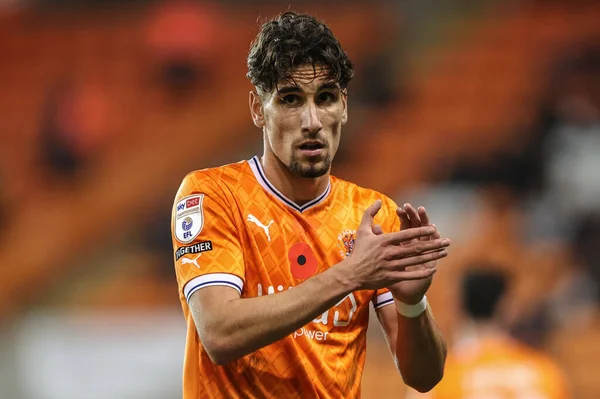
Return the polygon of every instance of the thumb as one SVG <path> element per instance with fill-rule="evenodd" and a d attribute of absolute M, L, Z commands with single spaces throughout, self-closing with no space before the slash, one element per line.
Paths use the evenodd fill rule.
<path fill-rule="evenodd" d="M 382 204 L 382 200 L 377 200 L 369 207 L 365 210 L 360 224 L 359 226 L 359 230 L 364 230 L 370 232 L 372 231 L 372 226 L 374 219 L 375 215 L 378 213 L 381 208 Z"/>

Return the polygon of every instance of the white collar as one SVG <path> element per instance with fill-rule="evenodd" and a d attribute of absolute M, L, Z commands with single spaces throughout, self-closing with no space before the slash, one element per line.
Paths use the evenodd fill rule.
<path fill-rule="evenodd" d="M 301 206 L 298 205 L 280 192 L 275 187 L 266 177 L 260 161 L 258 157 L 254 155 L 248 162 L 258 182 L 265 190 L 273 195 L 281 202 L 282 202 L 289 207 L 301 213 L 312 207 L 322 203 L 328 196 L 331 191 L 331 182 L 329 181 L 325 190 L 325 191 L 314 199 Z"/>

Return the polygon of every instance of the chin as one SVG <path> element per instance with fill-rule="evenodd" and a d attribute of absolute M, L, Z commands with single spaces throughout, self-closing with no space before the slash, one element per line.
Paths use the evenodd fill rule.
<path fill-rule="evenodd" d="M 293 160 L 290 165 L 289 169 L 294 175 L 305 178 L 315 178 L 320 177 L 328 173 L 331 165 L 330 159 L 327 155 L 324 159 L 310 160 L 312 159 L 297 160 Z"/>
<path fill-rule="evenodd" d="M 328 172 L 329 168 L 309 168 L 311 169 L 306 169 L 300 172 L 303 172 L 299 175 L 304 178 L 315 178 L 320 177 L 324 175 Z"/>

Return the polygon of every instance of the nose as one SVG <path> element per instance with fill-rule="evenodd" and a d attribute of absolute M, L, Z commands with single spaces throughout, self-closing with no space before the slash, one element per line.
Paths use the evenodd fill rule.
<path fill-rule="evenodd" d="M 319 132 L 323 126 L 321 122 L 319 117 L 318 110 L 315 104 L 307 103 L 303 111 L 302 116 L 302 130 L 306 132 L 315 133 Z"/>

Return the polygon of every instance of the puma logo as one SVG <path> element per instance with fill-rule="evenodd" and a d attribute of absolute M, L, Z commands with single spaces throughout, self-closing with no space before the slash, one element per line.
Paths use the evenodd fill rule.
<path fill-rule="evenodd" d="M 182 265 L 187 264 L 194 264 L 198 269 L 199 267 L 197 260 L 202 254 L 198 254 L 198 256 L 197 257 L 193 259 L 185 258 L 182 259 Z"/>
<path fill-rule="evenodd" d="M 274 221 L 272 220 L 266 225 L 262 224 L 254 215 L 248 213 L 247 220 L 255 224 L 260 227 L 264 230 L 269 242 L 270 242 L 270 236 L 269 229 L 271 225 Z"/>

